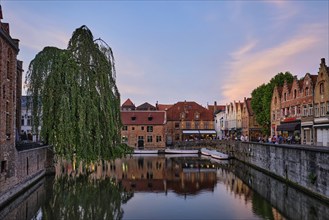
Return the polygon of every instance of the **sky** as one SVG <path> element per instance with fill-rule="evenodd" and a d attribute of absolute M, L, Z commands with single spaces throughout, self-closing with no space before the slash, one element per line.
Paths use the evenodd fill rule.
<path fill-rule="evenodd" d="M 212 105 L 215 100 L 219 106 L 235 101 L 243 101 L 244 97 L 251 97 L 252 90 L 265 83 L 278 73 L 288 71 L 300 78 L 307 73 L 318 74 L 321 57 L 325 58 L 328 66 L 329 60 L 329 0 L 252 0 L 230 1 L 226 0 L 202 1 L 157 1 L 153 0 L 135 1 L 87 1 L 59 1 L 0 0 L 3 13 L 3 22 L 9 23 L 11 36 L 20 40 L 20 51 L 17 59 L 22 60 L 25 74 L 31 61 L 46 45 L 65 49 L 75 29 L 85 25 L 91 30 L 95 39 L 102 38 L 114 51 L 117 84 L 121 97 L 121 104 L 129 97 L 136 106 L 147 102 L 153 105 L 157 102 L 161 104 L 173 104 L 180 101 L 194 101 L 203 106 Z"/>

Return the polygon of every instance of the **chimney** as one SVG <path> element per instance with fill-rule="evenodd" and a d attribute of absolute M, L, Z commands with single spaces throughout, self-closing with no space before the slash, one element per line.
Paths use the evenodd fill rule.
<path fill-rule="evenodd" d="M 2 8 L 0 4 L 0 20 L 3 19 Z"/>
<path fill-rule="evenodd" d="M 323 65 L 327 64 L 325 62 L 325 58 L 321 58 L 321 66 L 323 63 Z"/>
<path fill-rule="evenodd" d="M 218 102 L 214 101 L 214 114 L 217 110 L 217 103 Z"/>

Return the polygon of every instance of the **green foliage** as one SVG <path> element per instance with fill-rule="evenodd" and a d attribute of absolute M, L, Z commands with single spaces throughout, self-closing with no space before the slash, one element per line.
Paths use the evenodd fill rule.
<path fill-rule="evenodd" d="M 265 84 L 263 84 L 252 91 L 251 97 L 252 95 L 251 105 L 253 110 L 255 114 L 256 120 L 260 125 L 262 128 L 262 133 L 268 135 L 270 134 L 270 127 L 271 119 L 270 115 L 271 111 L 271 102 L 273 91 L 275 86 L 283 86 L 285 80 L 286 80 L 288 84 L 293 82 L 293 77 L 291 73 L 290 72 L 282 73 L 283 72 L 279 73 L 271 79 L 269 83 Z"/>
<path fill-rule="evenodd" d="M 26 78 L 26 82 L 28 85 L 28 93 L 31 97 L 33 120 L 33 131 L 37 133 L 37 128 L 42 121 L 41 137 L 44 141 L 54 147 L 55 153 L 62 157 L 71 158 L 75 155 L 78 160 L 94 161 L 103 158 L 107 159 L 111 158 L 121 151 L 116 149 L 120 143 L 120 130 L 121 126 L 120 109 L 120 95 L 116 86 L 115 77 L 114 57 L 111 49 L 105 42 L 100 39 L 94 40 L 92 33 L 86 26 L 82 26 L 74 31 L 66 50 L 50 47 L 46 47 L 40 52 L 36 56 L 29 66 Z"/>

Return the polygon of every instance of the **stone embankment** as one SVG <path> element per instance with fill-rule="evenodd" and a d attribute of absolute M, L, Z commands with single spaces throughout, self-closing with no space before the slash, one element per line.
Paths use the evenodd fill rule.
<path fill-rule="evenodd" d="M 235 158 L 264 172 L 290 184 L 327 202 L 329 202 L 329 148 L 304 145 L 275 144 L 251 142 L 208 140 L 210 141 L 181 142 L 174 146 L 180 148 L 191 148 L 204 147 L 215 148 Z"/>

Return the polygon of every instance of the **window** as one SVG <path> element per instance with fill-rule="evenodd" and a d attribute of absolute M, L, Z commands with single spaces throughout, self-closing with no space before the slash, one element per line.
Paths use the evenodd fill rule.
<path fill-rule="evenodd" d="M 144 130 L 144 126 L 141 126 L 141 130 Z"/>
<path fill-rule="evenodd" d="M 122 128 L 123 131 L 127 131 L 128 129 L 126 125 L 125 124 Z"/>
<path fill-rule="evenodd" d="M 195 122 L 195 129 L 199 129 L 200 125 L 199 122 Z"/>
<path fill-rule="evenodd" d="M 291 108 L 291 115 L 295 115 L 296 113 L 296 108 L 297 107 L 293 106 Z"/>
<path fill-rule="evenodd" d="M 156 136 L 156 142 L 161 142 L 162 141 L 162 137 L 160 136 Z"/>
<path fill-rule="evenodd" d="M 191 129 L 191 123 L 188 121 L 186 121 L 186 129 Z"/>
<path fill-rule="evenodd" d="M 3 173 L 7 171 L 7 161 L 1 161 L 1 173 Z"/>
<path fill-rule="evenodd" d="M 185 119 L 185 112 L 182 112 L 180 115 L 181 120 L 182 119 Z"/>
<path fill-rule="evenodd" d="M 31 126 L 32 124 L 32 118 L 29 114 L 29 116 L 27 116 L 27 126 Z"/>
<path fill-rule="evenodd" d="M 147 141 L 148 143 L 152 142 L 152 136 L 147 136 Z"/>
<path fill-rule="evenodd" d="M 301 113 L 301 106 L 299 104 L 297 107 L 297 115 L 299 116 Z"/>
<path fill-rule="evenodd" d="M 297 97 L 297 91 L 298 90 L 294 89 L 294 95 L 293 93 L 294 99 Z"/>
<path fill-rule="evenodd" d="M 284 93 L 284 101 L 288 100 L 287 99 L 287 95 L 288 94 Z"/>
<path fill-rule="evenodd" d="M 153 126 L 147 126 L 147 132 L 153 132 Z"/>
<path fill-rule="evenodd" d="M 122 142 L 124 143 L 128 142 L 128 137 L 126 136 L 122 136 Z"/>
<path fill-rule="evenodd" d="M 303 116 L 308 116 L 308 110 L 307 105 L 304 105 L 303 108 Z"/>
<path fill-rule="evenodd" d="M 136 119 L 136 116 L 132 116 L 131 119 L 133 121 L 137 120 Z"/>
<path fill-rule="evenodd" d="M 180 135 L 179 134 L 175 134 L 175 139 L 176 141 L 180 140 Z"/>
<path fill-rule="evenodd" d="M 153 120 L 153 116 L 149 116 L 148 119 L 148 121 L 152 121 Z"/>
<path fill-rule="evenodd" d="M 320 106 L 320 116 L 325 116 L 326 113 L 325 108 L 325 103 L 321 103 Z"/>
<path fill-rule="evenodd" d="M 132 130 L 135 130 L 135 127 L 132 127 Z"/>
<path fill-rule="evenodd" d="M 320 89 L 319 87 L 320 91 L 320 94 L 324 94 L 324 83 L 320 83 Z"/>
<path fill-rule="evenodd" d="M 24 117 L 25 116 L 21 116 L 21 125 L 24 126 L 24 121 L 25 123 Z"/>
<path fill-rule="evenodd" d="M 315 113 L 314 111 L 315 117 L 317 117 L 319 116 L 319 105 L 317 104 L 314 105 Z"/>
<path fill-rule="evenodd" d="M 309 104 L 309 115 L 312 116 L 313 114 L 313 105 L 311 104 Z"/>
<path fill-rule="evenodd" d="M 272 111 L 272 120 L 276 120 L 275 113 L 275 111 Z"/>
<path fill-rule="evenodd" d="M 308 96 L 309 94 L 309 88 L 307 86 L 305 89 L 305 96 Z"/>
<path fill-rule="evenodd" d="M 208 129 L 209 127 L 209 123 L 208 122 L 204 122 L 204 129 Z"/>
<path fill-rule="evenodd" d="M 179 129 L 180 125 L 179 127 L 179 122 L 175 122 L 175 129 Z"/>
<path fill-rule="evenodd" d="M 200 115 L 197 111 L 195 114 L 195 120 L 199 120 L 200 119 Z"/>

